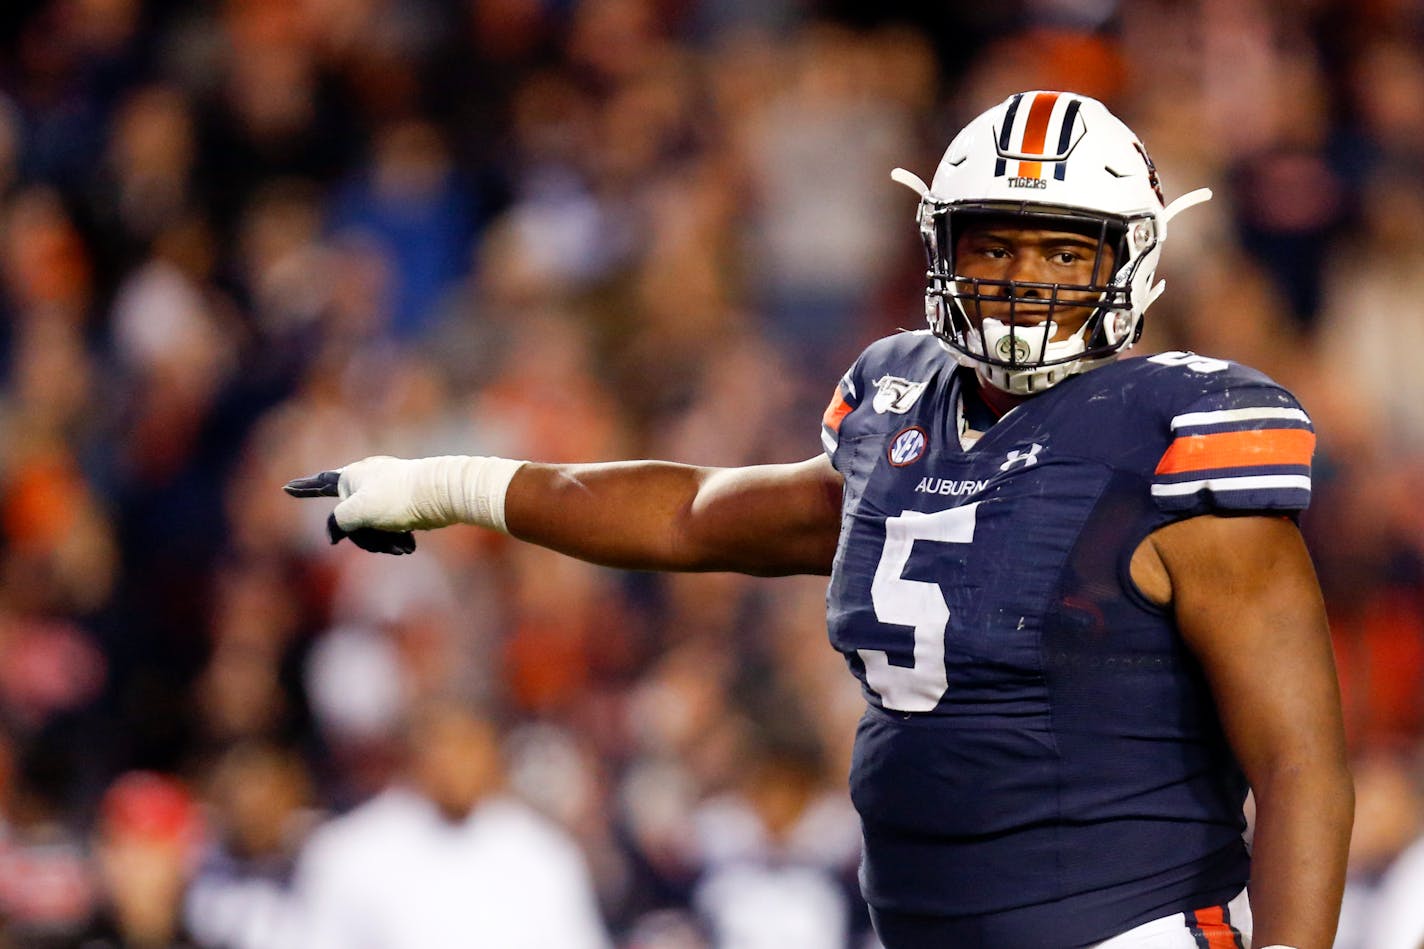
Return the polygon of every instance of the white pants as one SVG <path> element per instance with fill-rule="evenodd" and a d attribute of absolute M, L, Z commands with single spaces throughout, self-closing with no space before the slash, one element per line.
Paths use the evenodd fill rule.
<path fill-rule="evenodd" d="M 1247 893 L 1244 889 L 1226 905 L 1225 913 L 1218 908 L 1190 913 L 1179 913 L 1153 920 L 1095 945 L 1092 949 L 1251 949 L 1252 919 Z"/>

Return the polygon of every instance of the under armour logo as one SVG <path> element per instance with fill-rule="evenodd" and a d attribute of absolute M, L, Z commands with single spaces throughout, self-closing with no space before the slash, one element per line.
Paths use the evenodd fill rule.
<path fill-rule="evenodd" d="M 1043 446 L 1034 442 L 1027 451 L 1015 450 L 1008 452 L 1006 460 L 1000 467 L 999 471 L 1006 471 L 1019 462 L 1026 467 L 1037 463 L 1037 457 Z"/>

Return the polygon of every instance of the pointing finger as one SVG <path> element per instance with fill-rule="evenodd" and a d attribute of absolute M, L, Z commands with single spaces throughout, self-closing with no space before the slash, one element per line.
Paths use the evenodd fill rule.
<path fill-rule="evenodd" d="M 294 479 L 285 484 L 283 490 L 291 496 L 300 498 L 321 497 L 339 497 L 338 487 L 340 478 L 340 471 L 327 470 L 309 477 Z"/>

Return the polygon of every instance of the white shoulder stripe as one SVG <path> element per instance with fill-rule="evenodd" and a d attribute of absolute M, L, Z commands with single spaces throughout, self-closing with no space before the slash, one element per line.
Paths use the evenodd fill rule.
<path fill-rule="evenodd" d="M 1151 485 L 1151 492 L 1154 497 L 1169 497 L 1189 495 L 1205 489 L 1215 492 L 1234 491 L 1290 489 L 1310 490 L 1312 480 L 1307 475 L 1258 475 L 1206 479 L 1187 482 Z"/>
<path fill-rule="evenodd" d="M 821 433 L 821 441 L 824 449 L 828 456 L 833 455 L 838 447 L 838 438 L 833 434 L 827 428 L 823 427 Z"/>
<path fill-rule="evenodd" d="M 1171 427 L 1174 431 L 1180 428 L 1210 425 L 1223 423 L 1269 419 L 1277 419 L 1310 422 L 1308 415 L 1299 408 L 1260 407 L 1188 413 L 1174 417 L 1171 422 Z"/>

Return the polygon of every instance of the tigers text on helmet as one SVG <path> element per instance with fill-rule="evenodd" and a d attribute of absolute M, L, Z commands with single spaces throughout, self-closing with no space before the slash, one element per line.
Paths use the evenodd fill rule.
<path fill-rule="evenodd" d="M 1141 335 L 1143 314 L 1165 287 L 1153 279 L 1169 221 L 1182 210 L 1211 198 L 1211 191 L 1202 188 L 1165 204 L 1152 160 L 1137 136 L 1095 99 L 1067 92 L 1032 91 L 1016 94 L 971 121 L 951 142 L 929 187 L 913 174 L 897 168 L 891 176 L 921 194 L 918 219 L 928 258 L 926 312 L 931 331 L 960 359 L 1001 390 L 1022 395 L 1040 392 L 1129 348 Z M 1086 284 L 1037 283 L 965 277 L 955 265 L 955 243 L 967 223 L 988 219 L 1011 222 L 1009 226 L 1071 232 L 1096 240 L 1096 261 L 1113 260 L 1112 273 L 1098 273 Z M 1055 313 L 1082 308 L 1086 302 L 1094 308 L 1084 324 L 1065 339 L 1055 339 Z"/>

